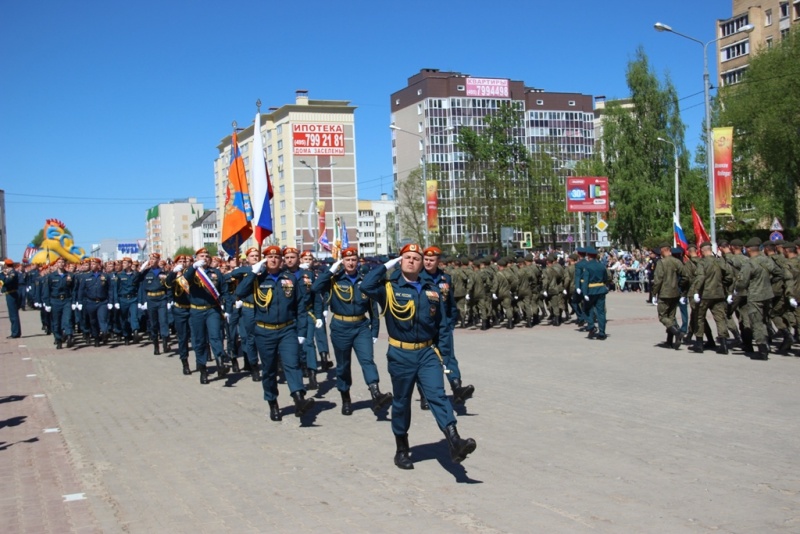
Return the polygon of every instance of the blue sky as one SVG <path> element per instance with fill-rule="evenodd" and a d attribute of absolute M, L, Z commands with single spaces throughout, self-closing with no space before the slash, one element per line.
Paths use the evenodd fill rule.
<path fill-rule="evenodd" d="M 627 96 L 624 72 L 637 47 L 642 45 L 658 75 L 669 74 L 679 92 L 690 151 L 698 145 L 703 114 L 702 47 L 677 36 L 652 30 L 658 20 L 703 41 L 713 40 L 715 19 L 731 17 L 732 0 L 625 0 L 595 1 L 507 0 L 503 2 L 437 0 L 392 2 L 358 0 L 286 2 L 244 0 L 234 3 L 171 0 L 126 2 L 87 0 L 32 0 L 1 3 L 0 13 L 0 188 L 6 192 L 9 255 L 18 261 L 27 243 L 43 226 L 46 218 L 60 218 L 70 228 L 78 245 L 87 249 L 104 238 L 143 239 L 146 209 L 158 203 L 193 196 L 213 209 L 213 162 L 219 140 L 229 133 L 231 122 L 251 124 L 259 97 L 264 109 L 293 102 L 296 88 L 308 89 L 310 98 L 350 100 L 355 107 L 359 198 L 378 198 L 381 192 L 392 193 L 389 94 L 405 86 L 407 78 L 425 67 L 457 71 L 483 77 L 507 77 L 550 91 L 571 91 L 614 98 Z M 713 84 L 716 64 L 712 51 L 709 59 Z"/>

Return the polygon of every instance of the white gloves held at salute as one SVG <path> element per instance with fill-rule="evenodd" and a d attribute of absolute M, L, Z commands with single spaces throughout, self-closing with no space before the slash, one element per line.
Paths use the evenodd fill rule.
<path fill-rule="evenodd" d="M 402 259 L 402 257 L 398 257 L 388 261 L 383 264 L 386 268 L 388 270 L 392 268 L 399 263 Z"/>
<path fill-rule="evenodd" d="M 333 274 L 334 274 L 338 271 L 342 264 L 343 261 L 344 260 L 340 259 L 333 263 L 329 269 L 329 271 Z"/>

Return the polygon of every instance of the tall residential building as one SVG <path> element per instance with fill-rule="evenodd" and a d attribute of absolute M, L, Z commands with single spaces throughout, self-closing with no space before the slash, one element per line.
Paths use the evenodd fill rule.
<path fill-rule="evenodd" d="M 720 87 L 740 82 L 749 63 L 751 53 L 756 53 L 761 49 L 768 49 L 786 36 L 793 25 L 800 21 L 800 0 L 732 0 L 732 17 L 717 21 L 717 34 L 718 42 L 717 69 Z M 741 29 L 748 25 L 753 25 L 753 31 L 748 33 Z"/>
<path fill-rule="evenodd" d="M 358 226 L 359 254 L 363 256 L 372 256 L 387 255 L 396 252 L 393 227 L 396 204 L 395 200 L 389 200 L 388 195 L 383 193 L 380 200 L 358 200 Z"/>
<path fill-rule="evenodd" d="M 395 199 L 402 202 L 398 195 L 398 184 L 407 178 L 410 172 L 422 166 L 436 164 L 440 176 L 438 186 L 438 219 L 441 241 L 445 246 L 468 245 L 471 252 L 488 253 L 493 237 L 487 224 L 470 225 L 468 221 L 468 196 L 469 181 L 466 175 L 466 156 L 457 147 L 458 131 L 465 127 L 480 132 L 484 127 L 484 116 L 495 114 L 504 101 L 520 106 L 524 114 L 524 127 L 517 132 L 517 137 L 532 154 L 545 150 L 552 154 L 554 169 L 562 179 L 569 175 L 576 162 L 592 155 L 595 142 L 593 96 L 574 93 L 547 92 L 526 86 L 524 82 L 501 78 L 479 78 L 457 72 L 442 72 L 437 69 L 423 69 L 408 79 L 407 86 L 391 95 L 391 121 L 398 129 L 392 129 L 392 144 Z M 579 223 L 576 215 L 566 213 L 565 208 L 563 222 L 558 226 L 557 242 L 565 246 L 578 240 Z M 524 187 L 520 187 L 519 196 L 511 200 L 518 206 L 531 201 L 535 195 L 548 195 L 564 203 L 565 189 L 533 192 L 530 198 Z M 522 241 L 524 232 L 533 229 L 516 227 L 513 232 L 513 241 Z M 405 237 L 404 229 L 400 228 L 401 237 Z"/>
<path fill-rule="evenodd" d="M 347 101 L 309 99 L 307 90 L 297 90 L 295 103 L 271 109 L 261 115 L 261 134 L 274 195 L 272 203 L 273 234 L 268 241 L 284 246 L 290 245 L 305 249 L 316 249 L 324 256 L 324 250 L 317 244 L 317 217 L 313 208 L 315 200 L 323 204 L 328 239 L 332 241 L 335 218 L 344 218 L 351 244 L 357 244 L 356 222 L 358 209 L 357 198 L 356 154 L 354 134 L 354 107 Z M 214 163 L 216 204 L 218 213 L 224 213 L 224 203 L 228 180 L 228 169 L 230 162 L 231 136 L 226 136 L 217 147 L 219 154 Z M 255 125 L 251 124 L 238 133 L 238 141 L 246 170 L 251 193 L 250 153 Z"/>
<path fill-rule="evenodd" d="M 192 248 L 191 226 L 194 221 L 204 213 L 203 204 L 197 202 L 196 198 L 187 198 L 157 205 L 146 211 L 146 230 L 147 252 L 152 253 L 158 253 L 163 257 L 174 256 L 178 249 L 184 246 Z"/>
<path fill-rule="evenodd" d="M 206 247 L 210 244 L 219 244 L 221 236 L 216 210 L 206 210 L 196 221 L 192 223 L 191 233 L 192 237 L 192 248 L 196 250 L 202 247 Z"/>

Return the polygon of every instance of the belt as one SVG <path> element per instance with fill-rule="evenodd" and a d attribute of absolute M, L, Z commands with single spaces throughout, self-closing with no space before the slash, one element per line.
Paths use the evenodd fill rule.
<path fill-rule="evenodd" d="M 14 289 L 15 290 L 6 290 L 5 293 L 10 294 L 15 293 L 18 291 Z"/>
<path fill-rule="evenodd" d="M 203 306 L 191 304 L 190 307 L 191 309 L 200 310 L 207 310 L 215 307 L 212 305 L 203 305 Z"/>
<path fill-rule="evenodd" d="M 102 302 L 107 300 L 108 299 L 104 299 L 100 298 L 101 299 L 88 298 L 89 301 L 97 303 Z"/>
<path fill-rule="evenodd" d="M 294 321 L 289 321 L 284 323 L 278 324 L 270 324 L 258 321 L 255 324 L 259 327 L 270 330 L 277 330 L 282 329 L 291 325 L 294 324 Z"/>
<path fill-rule="evenodd" d="M 61 300 L 64 300 L 70 297 L 65 296 L 55 296 L 51 298 L 53 298 Z"/>
<path fill-rule="evenodd" d="M 123 295 L 119 298 L 129 299 L 134 298 L 137 296 L 133 294 L 128 294 L 130 295 Z"/>
<path fill-rule="evenodd" d="M 190 309 L 190 305 L 187 304 L 173 303 L 173 306 L 178 308 L 181 309 Z"/>
<path fill-rule="evenodd" d="M 366 319 L 366 314 L 363 314 L 355 316 L 346 316 L 337 314 L 333 314 L 333 318 L 341 321 L 348 322 L 357 322 Z"/>
<path fill-rule="evenodd" d="M 605 286 L 605 283 L 601 282 L 596 282 L 598 283 L 592 283 L 588 284 L 588 287 L 592 288 L 593 287 L 601 287 Z"/>
<path fill-rule="evenodd" d="M 243 302 L 242 304 L 244 307 L 251 308 L 251 309 L 255 307 L 254 304 L 246 302 Z"/>
<path fill-rule="evenodd" d="M 166 291 L 159 291 L 151 292 L 149 291 L 145 294 L 149 297 L 158 297 L 166 295 Z"/>
<path fill-rule="evenodd" d="M 399 348 L 407 350 L 418 350 L 424 348 L 429 347 L 433 345 L 433 340 L 430 340 L 422 342 L 406 342 L 400 341 L 390 337 L 389 340 L 389 345 Z"/>

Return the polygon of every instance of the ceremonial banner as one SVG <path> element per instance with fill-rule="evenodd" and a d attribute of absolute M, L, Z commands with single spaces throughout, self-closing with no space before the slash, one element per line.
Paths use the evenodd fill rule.
<path fill-rule="evenodd" d="M 674 214 L 674 219 L 673 223 L 674 229 L 674 245 L 682 248 L 685 253 L 688 248 L 688 242 L 679 221 L 677 214 Z"/>
<path fill-rule="evenodd" d="M 254 125 L 253 141 L 250 159 L 250 180 L 253 192 L 253 227 L 256 243 L 260 250 L 263 240 L 273 233 L 273 227 L 270 202 L 273 197 L 273 192 L 265 159 L 261 131 L 260 112 L 256 114 Z"/>
<path fill-rule="evenodd" d="M 319 237 L 318 242 L 325 250 L 330 251 L 331 249 L 331 245 L 327 237 L 327 233 L 325 221 L 325 201 L 317 201 L 318 223 L 318 233 Z"/>
<path fill-rule="evenodd" d="M 427 230 L 433 232 L 438 232 L 439 228 L 438 219 L 438 184 L 437 180 L 427 180 L 426 185 L 426 199 L 427 221 Z"/>
<path fill-rule="evenodd" d="M 705 229 L 702 221 L 699 215 L 695 209 L 692 205 L 692 210 L 693 226 L 695 234 L 696 242 L 698 246 L 702 243 L 706 241 L 710 242 L 710 238 L 707 233 Z"/>
<path fill-rule="evenodd" d="M 240 151 L 236 132 L 232 134 L 230 163 L 228 171 L 228 183 L 226 188 L 224 210 L 222 225 L 222 247 L 229 256 L 237 256 L 239 247 L 252 235 L 253 231 L 250 221 L 254 218 L 243 160 Z"/>
<path fill-rule="evenodd" d="M 349 247 L 349 239 L 345 222 L 344 217 L 341 217 L 341 231 L 342 241 L 341 246 L 342 250 L 343 250 Z"/>
<path fill-rule="evenodd" d="M 713 146 L 714 150 L 713 159 L 714 192 L 715 196 L 715 214 L 732 214 L 732 127 L 713 128 Z"/>

